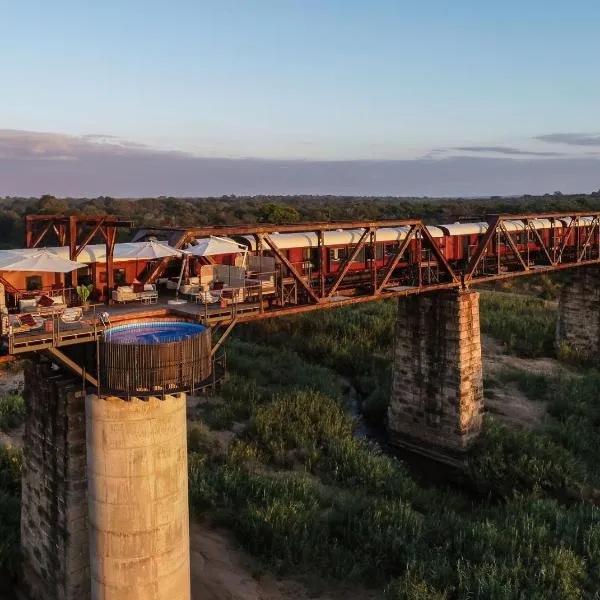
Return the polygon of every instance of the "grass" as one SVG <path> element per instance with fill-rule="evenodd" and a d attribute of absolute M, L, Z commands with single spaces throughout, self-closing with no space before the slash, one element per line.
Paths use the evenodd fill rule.
<path fill-rule="evenodd" d="M 556 309 L 549 305 L 545 300 L 517 295 L 506 295 L 483 293 L 480 298 L 480 319 L 482 332 L 489 334 L 503 343 L 506 351 L 511 354 L 527 357 L 554 356 L 555 352 L 554 347 L 556 320 Z"/>
<path fill-rule="evenodd" d="M 600 514 L 593 491 L 600 479 L 597 437 L 600 417 L 597 395 L 600 377 L 595 371 L 583 371 L 572 377 L 560 378 L 511 371 L 497 374 L 498 384 L 511 383 L 549 407 L 550 421 L 533 430 L 512 431 L 490 421 L 486 426 L 464 481 L 468 489 L 478 490 L 478 495 L 417 483 L 403 463 L 382 453 L 375 445 L 352 437 L 352 421 L 345 415 L 338 391 L 350 379 L 365 401 L 379 395 L 387 402 L 396 303 L 382 303 L 273 321 L 245 328 L 233 343 L 234 381 L 243 382 L 241 397 L 252 388 L 251 402 L 245 404 L 248 426 L 226 454 L 215 459 L 206 451 L 190 453 L 190 498 L 196 511 L 230 527 L 246 549 L 278 573 L 314 573 L 380 589 L 388 600 L 487 600 L 598 599 L 600 587 Z M 482 300 L 483 329 L 504 341 L 507 350 L 529 357 L 552 353 L 554 316 L 541 301 L 503 296 Z M 236 402 L 234 387 L 224 392 L 226 401 Z"/>
<path fill-rule="evenodd" d="M 16 428 L 24 422 L 25 416 L 25 407 L 24 400 L 21 394 L 15 392 L 11 392 L 0 396 L 0 429 L 4 431 Z"/>
<path fill-rule="evenodd" d="M 21 489 L 21 455 L 18 450 L 0 445 L 0 572 L 4 578 L 14 579 L 18 572 L 20 563 L 20 511 Z"/>

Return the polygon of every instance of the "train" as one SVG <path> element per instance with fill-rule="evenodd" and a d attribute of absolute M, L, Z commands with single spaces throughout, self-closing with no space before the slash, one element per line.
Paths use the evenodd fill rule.
<path fill-rule="evenodd" d="M 385 268 L 397 253 L 400 246 L 410 232 L 410 226 L 382 227 L 375 230 L 374 243 L 367 242 L 356 255 L 351 264 L 345 265 L 366 229 L 339 229 L 324 232 L 322 256 L 320 256 L 319 236 L 315 231 L 269 234 L 279 251 L 301 275 L 310 279 L 324 275 L 327 281 L 333 281 L 342 268 L 346 268 L 347 276 L 344 280 L 352 285 L 373 271 Z M 563 257 L 571 256 L 577 248 L 598 254 L 600 247 L 599 229 L 596 216 L 578 217 L 576 224 L 571 221 L 571 217 L 559 219 L 539 218 L 524 220 L 517 219 L 503 221 L 502 235 L 493 236 L 481 263 L 483 270 L 486 265 L 496 264 L 502 259 L 503 269 L 510 269 L 510 264 L 519 262 L 514 249 L 533 265 L 548 252 Z M 439 256 L 423 241 L 422 236 L 413 236 L 396 268 L 399 272 L 415 265 L 438 267 L 442 256 L 455 272 L 459 273 L 467 268 L 489 227 L 488 222 L 465 222 L 447 224 L 427 225 L 427 231 L 439 251 Z M 251 235 L 230 236 L 237 242 L 246 246 L 250 254 L 257 254 L 257 239 Z M 216 262 L 226 264 L 231 259 L 225 256 L 216 256 Z M 263 255 L 275 256 L 271 249 L 263 244 Z"/>

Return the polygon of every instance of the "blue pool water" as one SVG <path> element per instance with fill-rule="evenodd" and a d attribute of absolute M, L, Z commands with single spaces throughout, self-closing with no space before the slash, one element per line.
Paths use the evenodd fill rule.
<path fill-rule="evenodd" d="M 117 326 L 111 328 L 104 333 L 104 339 L 109 342 L 123 344 L 152 344 L 181 341 L 197 335 L 201 333 L 206 329 L 203 325 L 184 322 L 163 322 L 158 321 L 154 322 L 142 323 Z"/>

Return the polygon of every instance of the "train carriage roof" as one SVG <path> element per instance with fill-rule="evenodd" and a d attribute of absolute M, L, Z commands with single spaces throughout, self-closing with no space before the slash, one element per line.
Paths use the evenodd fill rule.
<path fill-rule="evenodd" d="M 316 232 L 308 231 L 307 232 L 291 233 L 272 233 L 270 236 L 280 249 L 302 248 L 309 247 L 318 247 L 318 237 Z M 365 230 L 361 228 L 359 229 L 339 230 L 327 231 L 324 232 L 324 242 L 325 246 L 331 246 L 357 244 Z M 378 228 L 376 231 L 376 242 L 395 242 L 404 240 L 411 227 L 404 226 L 400 227 Z M 428 226 L 427 228 L 432 237 L 437 238 L 444 236 L 444 232 L 437 226 Z M 256 250 L 256 243 L 253 236 L 242 236 L 251 250 Z"/>

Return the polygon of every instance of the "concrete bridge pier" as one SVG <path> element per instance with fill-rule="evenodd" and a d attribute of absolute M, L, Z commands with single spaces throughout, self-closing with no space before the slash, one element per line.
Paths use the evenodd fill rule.
<path fill-rule="evenodd" d="M 569 282 L 564 285 L 560 294 L 556 334 L 556 342 L 559 353 L 566 357 L 571 354 L 580 359 L 588 360 L 600 355 L 600 266 L 593 266 L 579 267 L 572 272 Z"/>
<path fill-rule="evenodd" d="M 190 600 L 189 523 L 186 416 L 186 394 L 180 393 L 163 397 L 131 398 L 87 396 L 86 401 L 91 590 L 91 600 Z"/>
<path fill-rule="evenodd" d="M 449 290 L 403 297 L 399 298 L 394 353 L 392 391 L 388 414 L 388 429 L 392 442 L 436 456 L 453 456 L 465 451 L 480 433 L 483 413 L 483 394 L 479 310 L 479 294 L 469 290 Z"/>

